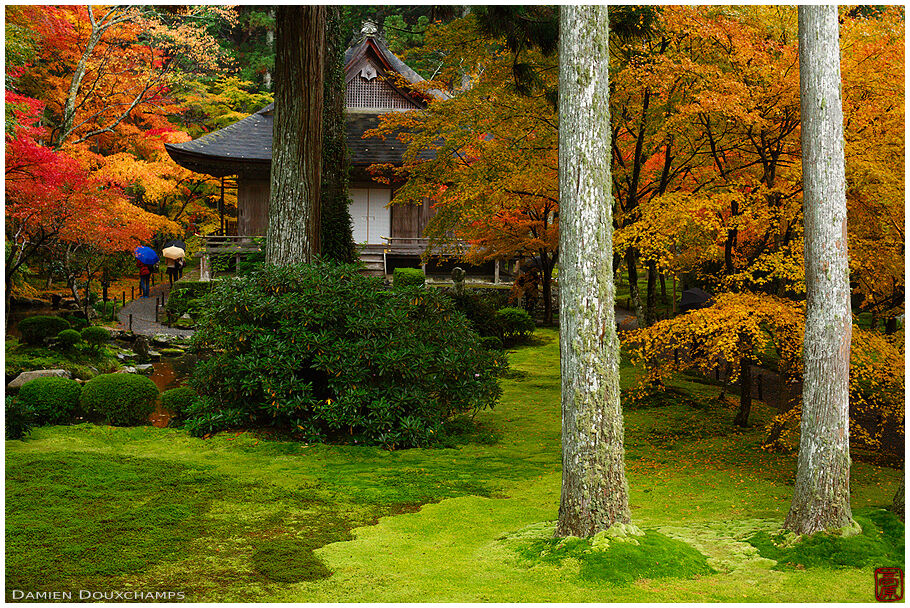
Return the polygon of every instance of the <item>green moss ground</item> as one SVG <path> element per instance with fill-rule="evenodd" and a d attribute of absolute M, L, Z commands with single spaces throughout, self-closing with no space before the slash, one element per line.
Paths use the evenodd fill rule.
<path fill-rule="evenodd" d="M 758 539 L 775 535 L 788 509 L 795 468 L 795 457 L 759 451 L 762 424 L 773 413 L 762 405 L 754 406 L 755 429 L 733 429 L 735 405 L 717 401 L 718 388 L 683 379 L 678 387 L 690 396 L 656 408 L 640 407 L 626 411 L 627 463 L 633 521 L 647 533 L 638 547 L 614 544 L 596 556 L 584 542 L 559 547 L 549 539 L 559 503 L 560 461 L 558 340 L 554 331 L 538 330 L 536 341 L 511 353 L 514 372 L 505 382 L 502 406 L 479 415 L 487 441 L 446 449 L 390 452 L 372 448 L 307 445 L 263 440 L 250 433 L 227 433 L 202 441 L 173 429 L 84 426 L 37 428 L 26 441 L 6 441 L 7 505 L 7 600 L 12 590 L 125 589 L 185 591 L 190 601 L 385 601 L 584 601 L 873 601 L 872 571 L 880 552 L 858 568 L 822 562 L 806 568 L 782 567 Z M 852 473 L 852 501 L 861 524 L 865 508 L 889 505 L 901 471 L 855 462 Z M 892 547 L 904 526 L 872 520 Z M 602 558 L 616 549 L 624 552 L 619 570 Z M 634 371 L 624 367 L 624 387 L 634 383 Z"/>

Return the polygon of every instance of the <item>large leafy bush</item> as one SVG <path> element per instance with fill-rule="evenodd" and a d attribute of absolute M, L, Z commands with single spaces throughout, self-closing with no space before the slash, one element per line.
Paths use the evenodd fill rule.
<path fill-rule="evenodd" d="M 87 414 L 99 417 L 114 425 L 125 426 L 142 424 L 148 421 L 149 416 L 154 410 L 159 394 L 158 388 L 149 378 L 135 374 L 119 373 L 100 375 L 88 381 L 83 387 L 80 403 Z"/>
<path fill-rule="evenodd" d="M 15 440 L 20 440 L 30 433 L 32 427 L 33 417 L 32 413 L 24 403 L 18 398 L 11 396 L 6 396 L 5 401 L 5 435 L 6 439 Z"/>
<path fill-rule="evenodd" d="M 222 280 L 207 299 L 194 345 L 212 354 L 195 369 L 192 383 L 202 397 L 194 405 L 186 427 L 197 435 L 240 424 L 285 426 L 308 440 L 331 440 L 396 447 L 434 445 L 451 418 L 495 405 L 501 393 L 497 378 L 506 364 L 500 355 L 482 347 L 478 336 L 449 300 L 434 291 L 417 288 L 384 289 L 379 279 L 362 276 L 355 265 L 320 264 L 263 268 L 249 276 Z"/>
<path fill-rule="evenodd" d="M 74 417 L 78 409 L 82 387 L 77 381 L 66 378 L 56 377 L 41 377 L 24 384 L 20 389 L 19 398 L 33 414 L 36 424 L 41 425 L 67 423 Z"/>
<path fill-rule="evenodd" d="M 70 329 L 70 323 L 61 317 L 55 316 L 38 315 L 25 318 L 19 322 L 18 328 L 22 336 L 23 342 L 33 345 L 41 345 L 45 339 L 56 336 L 62 331 Z"/>

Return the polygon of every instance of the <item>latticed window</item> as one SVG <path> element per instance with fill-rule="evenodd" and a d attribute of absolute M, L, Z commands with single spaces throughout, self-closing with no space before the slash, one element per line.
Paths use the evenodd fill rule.
<path fill-rule="evenodd" d="M 349 84 L 346 91 L 346 106 L 350 108 L 370 108 L 391 110 L 398 109 L 412 109 L 418 106 L 404 98 L 390 85 L 378 76 L 368 80 L 358 74 Z"/>

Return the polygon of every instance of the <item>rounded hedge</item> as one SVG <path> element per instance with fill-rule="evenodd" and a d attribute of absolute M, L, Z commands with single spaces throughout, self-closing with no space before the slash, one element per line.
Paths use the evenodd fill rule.
<path fill-rule="evenodd" d="M 57 339 L 60 345 L 67 349 L 71 349 L 81 342 L 82 342 L 82 337 L 79 332 L 73 329 L 67 329 L 57 333 Z"/>
<path fill-rule="evenodd" d="M 331 441 L 399 447 L 434 445 L 454 417 L 494 406 L 501 393 L 497 378 L 507 367 L 503 356 L 484 347 L 464 316 L 454 308 L 450 300 L 435 290 L 411 289 L 385 289 L 379 279 L 362 275 L 356 265 L 315 264 L 283 267 L 266 266 L 248 276 L 221 280 L 209 298 L 193 343 L 209 357 L 196 365 L 191 383 L 202 396 L 195 401 L 186 426 L 194 434 L 225 430 L 232 425 L 284 427 L 308 441 Z"/>
<path fill-rule="evenodd" d="M 83 386 L 80 403 L 87 414 L 102 418 L 110 424 L 122 426 L 137 425 L 145 423 L 155 408 L 155 404 L 159 396 L 158 387 L 148 378 L 137 374 L 118 373 L 98 375 Z"/>
<path fill-rule="evenodd" d="M 190 387 L 184 386 L 164 391 L 161 395 L 161 405 L 163 409 L 171 413 L 174 419 L 178 421 L 185 419 L 192 404 L 198 396 L 195 390 Z"/>
<path fill-rule="evenodd" d="M 81 335 L 82 339 L 86 341 L 91 346 L 96 349 L 100 348 L 103 345 L 110 339 L 110 333 L 106 328 L 98 326 L 89 326 L 82 330 Z"/>
<path fill-rule="evenodd" d="M 70 322 L 58 316 L 36 315 L 38 316 L 27 317 L 18 323 L 18 328 L 24 342 L 33 345 L 41 345 L 45 339 L 56 336 L 61 332 L 71 328 Z"/>
<path fill-rule="evenodd" d="M 506 307 L 497 311 L 496 316 L 497 321 L 501 328 L 502 332 L 504 338 L 513 340 L 520 339 L 525 339 L 533 333 L 536 327 L 534 320 L 526 310 L 520 308 Z"/>
<path fill-rule="evenodd" d="M 78 410 L 82 387 L 77 381 L 59 377 L 41 377 L 24 384 L 19 391 L 18 397 L 32 412 L 37 425 L 46 425 L 63 424 L 72 421 Z"/>
<path fill-rule="evenodd" d="M 393 272 L 393 287 L 398 288 L 412 286 L 425 286 L 425 277 L 424 273 L 421 269 L 409 268 L 395 268 Z"/>

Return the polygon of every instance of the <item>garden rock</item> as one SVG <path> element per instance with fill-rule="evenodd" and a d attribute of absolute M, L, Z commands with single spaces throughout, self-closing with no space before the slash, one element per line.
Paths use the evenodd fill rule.
<path fill-rule="evenodd" d="M 151 344 L 155 346 L 169 346 L 174 340 L 175 336 L 171 336 L 166 334 L 155 334 L 151 339 Z"/>
<path fill-rule="evenodd" d="M 147 375 L 151 375 L 154 370 L 154 365 L 150 364 L 139 364 L 134 367 L 136 373 Z"/>
<path fill-rule="evenodd" d="M 138 335 L 133 344 L 133 350 L 141 361 L 148 360 L 149 354 L 149 341 L 147 337 L 142 335 Z"/>
<path fill-rule="evenodd" d="M 62 369 L 47 369 L 45 370 L 37 370 L 22 372 L 11 382 L 7 386 L 7 390 L 18 390 L 23 385 L 32 380 L 43 377 L 61 377 L 71 379 L 72 377 L 71 373 Z"/>
<path fill-rule="evenodd" d="M 161 360 L 161 356 L 160 352 L 152 350 L 148 350 L 148 360 L 153 362 L 157 362 Z"/>

